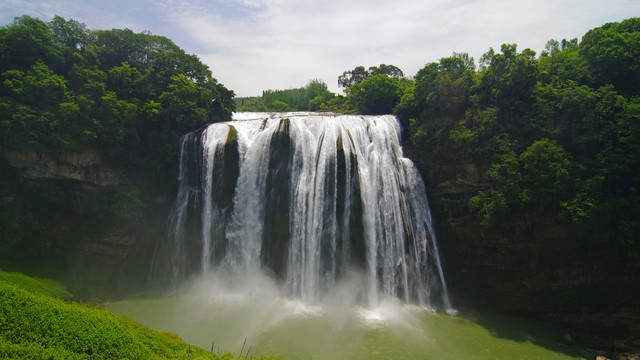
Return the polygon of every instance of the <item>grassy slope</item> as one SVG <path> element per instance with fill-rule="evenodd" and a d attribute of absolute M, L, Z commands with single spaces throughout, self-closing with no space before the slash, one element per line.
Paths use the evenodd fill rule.
<path fill-rule="evenodd" d="M 129 319 L 119 316 L 107 311 L 80 304 L 68 302 L 60 298 L 70 295 L 59 285 L 52 281 L 30 278 L 25 275 L 0 271 L 0 358 L 19 359 L 235 359 L 231 354 L 218 355 L 210 354 L 202 349 L 186 344 L 175 335 L 151 330 Z"/>
<path fill-rule="evenodd" d="M 7 272 L 0 270 L 0 281 L 17 285 L 27 290 L 38 293 L 52 296 L 67 300 L 72 299 L 72 294 L 67 291 L 65 287 L 55 280 L 31 277 L 18 272 Z"/>

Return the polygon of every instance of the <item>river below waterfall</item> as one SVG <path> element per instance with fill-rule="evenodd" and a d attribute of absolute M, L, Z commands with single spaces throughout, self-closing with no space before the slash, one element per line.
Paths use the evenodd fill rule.
<path fill-rule="evenodd" d="M 454 316 L 413 305 L 402 304 L 398 299 L 386 299 L 374 308 L 360 307 L 353 291 L 361 279 L 355 278 L 344 281 L 315 305 L 307 305 L 299 300 L 281 296 L 279 287 L 269 278 L 259 275 L 245 282 L 229 285 L 212 273 L 186 283 L 172 296 L 153 298 L 137 298 L 107 304 L 106 309 L 129 317 L 153 329 L 175 333 L 187 342 L 209 350 L 213 347 L 216 352 L 230 351 L 234 353 L 252 356 L 279 356 L 285 359 L 397 359 L 541 359 L 592 359 L 594 354 L 586 350 L 562 344 L 559 340 L 564 333 L 561 328 L 526 319 L 461 310 Z"/>

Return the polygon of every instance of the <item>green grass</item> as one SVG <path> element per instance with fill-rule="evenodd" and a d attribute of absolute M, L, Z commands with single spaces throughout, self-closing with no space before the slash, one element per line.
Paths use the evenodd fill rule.
<path fill-rule="evenodd" d="M 68 302 L 63 299 L 71 296 L 62 286 L 51 280 L 36 279 L 17 273 L 7 273 L 0 270 L 0 358 L 5 359 L 219 359 L 230 360 L 236 358 L 231 354 L 212 354 L 202 349 L 187 344 L 175 335 L 148 329 L 130 319 L 116 315 L 110 312 L 81 304 Z"/>
<path fill-rule="evenodd" d="M 32 277 L 16 272 L 7 272 L 0 270 L 0 281 L 20 286 L 24 289 L 34 292 L 67 300 L 71 299 L 73 295 L 67 291 L 65 287 L 56 281 L 49 279 L 45 279 Z"/>

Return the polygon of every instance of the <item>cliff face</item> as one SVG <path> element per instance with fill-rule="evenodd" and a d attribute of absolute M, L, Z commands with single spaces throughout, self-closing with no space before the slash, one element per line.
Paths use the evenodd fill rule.
<path fill-rule="evenodd" d="M 640 262 L 612 247 L 609 241 L 585 241 L 555 212 L 541 208 L 511 215 L 508 221 L 499 227 L 484 228 L 477 217 L 468 210 L 469 199 L 488 186 L 481 170 L 472 165 L 452 165 L 448 171 L 435 174 L 426 172 L 427 188 L 446 267 L 446 273 L 455 305 L 468 306 L 494 311 L 520 314 L 566 324 L 574 339 L 605 348 L 617 347 L 621 350 L 640 347 Z"/>
<path fill-rule="evenodd" d="M 158 236 L 168 208 L 168 201 L 140 199 L 137 192 L 131 192 L 132 186 L 122 170 L 107 165 L 99 152 L 90 149 L 80 152 L 44 152 L 20 151 L 6 152 L 2 154 L 3 187 L 0 192 L 0 220 L 4 229 L 0 234 L 0 253 L 4 259 L 42 259 L 52 261 L 70 273 L 69 282 L 74 294 L 81 297 L 107 297 L 131 291 L 145 279 L 152 250 L 149 238 Z M 130 210 L 132 205 L 141 204 L 134 209 L 142 208 L 137 211 Z"/>
<path fill-rule="evenodd" d="M 118 169 L 114 169 L 106 165 L 102 159 L 100 153 L 91 149 L 80 152 L 74 152 L 66 151 L 41 153 L 32 151 L 11 151 L 4 154 L 5 158 L 11 166 L 21 171 L 21 176 L 29 179 L 41 181 L 44 180 L 69 180 L 74 181 L 92 186 L 117 186 L 124 180 L 123 171 Z"/>

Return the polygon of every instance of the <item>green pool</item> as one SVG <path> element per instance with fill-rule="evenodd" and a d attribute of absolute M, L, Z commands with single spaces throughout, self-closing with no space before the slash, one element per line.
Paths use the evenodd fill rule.
<path fill-rule="evenodd" d="M 280 356 L 286 359 L 438 359 L 538 359 L 542 360 L 589 359 L 595 357 L 591 351 L 574 346 L 563 345 L 559 340 L 563 334 L 563 329 L 543 323 L 526 319 L 462 310 L 454 316 L 392 301 L 384 302 L 371 309 L 359 306 L 347 288 L 329 296 L 321 303 L 313 306 L 279 296 L 274 286 L 258 283 L 230 289 L 212 284 L 199 284 L 186 287 L 176 295 L 159 298 L 138 298 L 107 304 L 107 309 L 134 319 L 151 328 L 175 333 L 188 342 L 206 349 L 220 352 L 229 351 L 239 354 Z"/>

